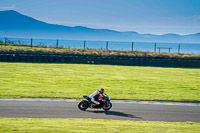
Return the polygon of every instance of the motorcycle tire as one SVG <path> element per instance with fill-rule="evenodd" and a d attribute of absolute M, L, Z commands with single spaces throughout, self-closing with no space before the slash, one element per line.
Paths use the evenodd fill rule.
<path fill-rule="evenodd" d="M 88 102 L 84 100 L 82 101 L 78 104 L 78 107 L 79 109 L 84 111 L 85 110 L 88 108 Z"/>
<path fill-rule="evenodd" d="M 110 104 L 105 104 L 101 107 L 106 111 L 107 111 L 111 109 L 112 107 L 112 103 L 108 103 Z"/>

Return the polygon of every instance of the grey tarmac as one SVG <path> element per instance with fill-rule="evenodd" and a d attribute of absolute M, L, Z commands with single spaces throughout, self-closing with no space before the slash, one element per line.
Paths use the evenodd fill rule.
<path fill-rule="evenodd" d="M 5 117 L 14 118 L 18 117 L 31 118 L 85 118 L 102 119 L 123 120 L 146 121 L 159 121 L 180 122 L 184 122 L 188 121 L 195 122 L 200 122 L 200 106 L 168 105 L 157 104 L 153 104 L 125 103 L 113 103 L 113 108 L 109 111 L 105 111 L 101 109 L 87 109 L 86 111 L 82 111 L 78 109 L 78 101 L 25 101 L 5 100 L 0 100 L 0 117 Z"/>

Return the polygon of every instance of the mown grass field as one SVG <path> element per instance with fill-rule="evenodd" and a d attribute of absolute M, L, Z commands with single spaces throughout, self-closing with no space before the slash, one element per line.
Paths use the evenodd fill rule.
<path fill-rule="evenodd" d="M 173 68 L 151 67 L 123 66 L 101 65 L 73 64 L 43 64 L 21 63 L 0 63 L 0 97 L 40 97 L 63 98 L 82 98 L 82 95 L 89 95 L 97 89 L 101 88 L 105 88 L 106 93 L 113 99 L 123 99 L 146 100 L 161 100 L 184 101 L 200 101 L 200 69 L 184 68 Z"/>
<path fill-rule="evenodd" d="M 135 132 L 146 133 L 196 133 L 200 132 L 200 123 L 188 122 L 160 122 L 140 121 L 110 120 L 106 120 L 84 119 L 46 119 L 26 118 L 0 118 L 0 132 L 6 132 L 4 133 L 11 132 L 18 132 L 22 133 L 27 132 L 38 132 L 36 133 L 55 132 L 57 133 L 62 132 L 71 132 L 75 133 L 75 132 L 79 133 L 82 132 L 93 133 L 95 130 L 95 133 L 109 132 L 110 133 L 120 133 L 122 132 L 131 133 Z"/>

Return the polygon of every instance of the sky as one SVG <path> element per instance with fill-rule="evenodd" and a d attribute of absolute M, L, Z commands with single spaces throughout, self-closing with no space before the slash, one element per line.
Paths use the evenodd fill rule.
<path fill-rule="evenodd" d="M 144 34 L 156 34 L 160 35 L 162 34 L 173 33 L 183 35 L 189 34 L 200 33 L 200 0 L 0 0 L 0 11 L 7 10 L 14 10 L 19 12 L 23 14 L 51 24 L 57 24 L 69 26 L 85 26 L 90 28 L 101 29 L 109 29 L 119 31 L 133 31 Z"/>

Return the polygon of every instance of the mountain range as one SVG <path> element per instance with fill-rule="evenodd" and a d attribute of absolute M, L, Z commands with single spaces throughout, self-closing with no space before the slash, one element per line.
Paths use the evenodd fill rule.
<path fill-rule="evenodd" d="M 0 37 L 6 37 L 27 38 L 34 38 L 53 39 L 57 39 L 78 40 L 87 40 L 108 41 L 126 41 L 147 42 L 158 42 L 191 43 L 200 43 L 200 33 L 185 35 L 172 34 L 172 33 L 162 35 L 144 34 L 140 34 L 136 32 L 122 32 L 106 29 L 95 29 L 81 26 L 77 26 L 73 27 L 54 24 L 51 24 L 37 20 L 31 17 L 21 14 L 20 13 L 13 10 L 8 10 L 6 11 L 0 11 Z"/>

